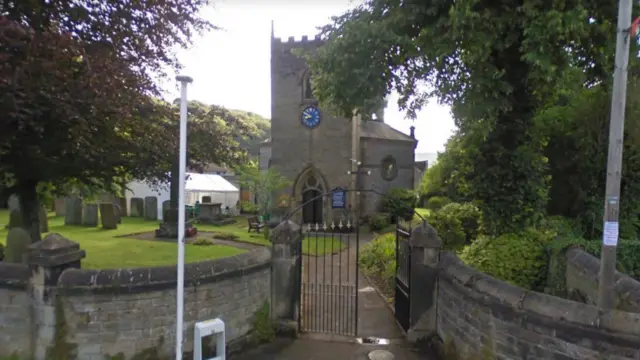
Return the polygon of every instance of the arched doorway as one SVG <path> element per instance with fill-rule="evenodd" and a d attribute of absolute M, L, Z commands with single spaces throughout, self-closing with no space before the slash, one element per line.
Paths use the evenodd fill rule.
<path fill-rule="evenodd" d="M 309 174 L 303 184 L 301 190 L 302 202 L 303 206 L 302 211 L 302 218 L 303 224 L 322 224 L 324 220 L 324 197 L 322 196 L 325 191 L 320 181 L 313 174 Z"/>

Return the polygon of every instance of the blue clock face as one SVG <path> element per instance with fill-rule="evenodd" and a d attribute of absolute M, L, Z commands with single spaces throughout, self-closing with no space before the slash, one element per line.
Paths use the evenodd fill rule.
<path fill-rule="evenodd" d="M 313 128 L 319 125 L 321 116 L 319 109 L 313 106 L 308 106 L 302 111 L 301 120 L 303 124 L 309 128 Z"/>

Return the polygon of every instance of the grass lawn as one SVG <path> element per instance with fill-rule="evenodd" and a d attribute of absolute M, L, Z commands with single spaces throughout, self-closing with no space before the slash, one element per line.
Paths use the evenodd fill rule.
<path fill-rule="evenodd" d="M 247 232 L 248 225 L 246 217 L 236 217 L 237 222 L 233 224 L 222 226 L 217 226 L 205 224 L 199 224 L 195 225 L 199 232 L 218 232 L 231 233 L 239 237 L 237 241 L 266 246 L 271 246 L 271 242 L 264 237 L 264 233 L 257 233 L 253 231 L 250 233 Z M 303 254 L 309 255 L 320 256 L 338 252 L 346 248 L 346 245 L 337 238 L 324 237 L 319 235 L 316 240 L 315 235 L 311 235 L 304 238 L 302 244 Z"/>
<path fill-rule="evenodd" d="M 141 218 L 132 218 L 126 217 L 116 230 L 104 230 L 98 227 L 65 226 L 63 217 L 49 216 L 49 230 L 60 234 L 80 244 L 81 249 L 86 251 L 86 257 L 82 262 L 82 268 L 99 269 L 104 269 L 128 267 L 142 267 L 172 265 L 177 263 L 177 247 L 175 243 L 124 238 L 119 236 L 136 233 L 152 231 L 158 227 L 158 221 L 145 221 Z M 234 247 L 219 245 L 205 246 L 187 245 L 185 247 L 185 262 L 194 262 L 232 256 L 242 253 L 245 251 Z M 5 244 L 8 231 L 3 226 L 8 223 L 8 213 L 7 209 L 0 209 L 0 243 Z"/>

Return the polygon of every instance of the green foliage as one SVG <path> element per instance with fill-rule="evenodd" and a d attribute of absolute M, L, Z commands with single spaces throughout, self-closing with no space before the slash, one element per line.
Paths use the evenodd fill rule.
<path fill-rule="evenodd" d="M 241 204 L 241 212 L 247 214 L 258 214 L 258 206 L 252 203 L 247 201 L 243 201 Z"/>
<path fill-rule="evenodd" d="M 381 289 L 383 293 L 388 294 L 393 287 L 396 264 L 396 242 L 395 233 L 388 233 L 379 236 L 362 247 L 360 252 L 359 263 L 360 268 L 366 275 L 371 276 L 380 281 Z"/>
<path fill-rule="evenodd" d="M 551 242 L 554 234 L 549 232 L 537 230 L 532 228 L 528 228 L 518 233 L 508 233 L 495 238 L 487 236 L 481 236 L 462 250 L 460 258 L 467 264 L 485 273 L 523 288 L 537 290 L 544 286 L 547 268 L 546 246 Z"/>
<path fill-rule="evenodd" d="M 261 343 L 270 342 L 275 339 L 275 330 L 271 320 L 270 313 L 270 307 L 269 302 L 265 301 L 258 311 L 255 313 L 252 325 L 252 339 L 257 343 Z"/>
<path fill-rule="evenodd" d="M 27 253 L 29 245 L 31 245 L 31 237 L 29 233 L 24 229 L 20 227 L 12 227 L 7 235 L 5 252 L 4 255 L 4 262 L 17 263 L 23 263 L 23 256 Z"/>
<path fill-rule="evenodd" d="M 412 219 L 414 215 L 414 211 L 417 201 L 416 194 L 414 190 L 403 188 L 391 188 L 385 195 L 381 204 L 381 212 L 390 214 L 392 218 L 400 218 L 408 221 Z"/>
<path fill-rule="evenodd" d="M 439 210 L 446 205 L 452 202 L 449 198 L 442 196 L 434 196 L 427 199 L 426 204 L 426 208 L 433 211 L 437 211 Z"/>
<path fill-rule="evenodd" d="M 229 240 L 238 240 L 239 238 L 239 236 L 237 234 L 224 232 L 214 232 L 213 237 L 218 239 Z"/>
<path fill-rule="evenodd" d="M 371 230 L 372 231 L 376 232 L 382 230 L 390 225 L 391 223 L 390 215 L 386 213 L 376 213 L 369 217 L 368 223 Z"/>
<path fill-rule="evenodd" d="M 209 246 L 214 245 L 213 241 L 210 239 L 200 237 L 191 243 L 194 245 L 199 246 Z"/>
<path fill-rule="evenodd" d="M 5 247 L 1 242 L 0 244 L 0 261 L 3 261 L 5 256 Z"/>
<path fill-rule="evenodd" d="M 443 242 L 443 248 L 450 250 L 459 251 L 462 247 L 471 243 L 478 237 L 482 224 L 482 214 L 479 208 L 473 204 L 469 203 L 451 203 L 446 205 L 438 211 L 432 213 L 427 217 L 428 221 L 435 229 Z"/>
<path fill-rule="evenodd" d="M 257 165 L 252 163 L 241 166 L 237 169 L 238 175 L 238 182 L 244 187 L 248 189 L 257 196 L 258 208 L 259 214 L 264 216 L 270 212 L 273 208 L 273 197 L 280 191 L 290 186 L 291 182 L 283 176 L 274 168 L 270 168 L 266 170 L 260 170 Z"/>

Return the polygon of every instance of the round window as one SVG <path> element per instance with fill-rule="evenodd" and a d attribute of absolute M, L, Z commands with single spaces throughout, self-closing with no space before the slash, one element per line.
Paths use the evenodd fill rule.
<path fill-rule="evenodd" d="M 394 157 L 389 155 L 382 160 L 381 167 L 381 174 L 383 179 L 387 181 L 392 181 L 397 177 L 398 171 L 397 165 L 396 161 Z"/>

